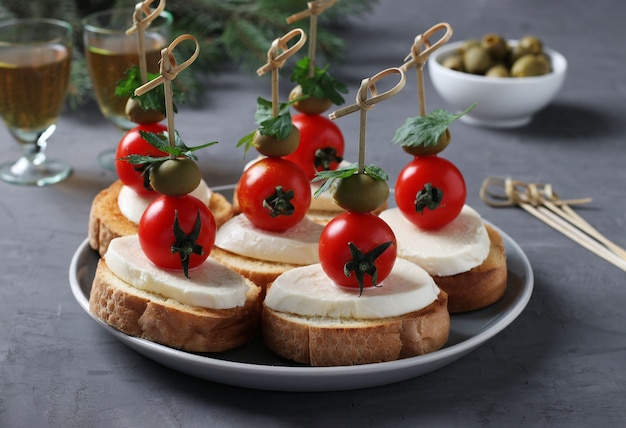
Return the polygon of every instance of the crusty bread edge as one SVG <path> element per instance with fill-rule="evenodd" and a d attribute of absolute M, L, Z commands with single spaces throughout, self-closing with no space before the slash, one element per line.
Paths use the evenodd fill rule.
<path fill-rule="evenodd" d="M 99 259 L 89 298 L 90 312 L 96 317 L 114 328 L 127 334 L 172 347 L 192 352 L 221 352 L 244 345 L 258 335 L 262 300 L 262 289 L 246 279 L 249 288 L 245 305 L 240 307 L 218 310 L 186 305 L 153 293 L 137 289 L 128 284 L 115 275 L 108 267 L 104 259 Z"/>
<path fill-rule="evenodd" d="M 467 272 L 449 276 L 433 276 L 436 284 L 448 294 L 448 308 L 451 313 L 458 313 L 471 311 L 484 308 L 500 300 L 506 292 L 507 282 L 507 270 L 506 257 L 503 238 L 496 229 L 487 224 L 485 225 L 490 241 L 490 250 L 485 262 Z"/>
<path fill-rule="evenodd" d="M 223 265 L 233 270 L 243 276 L 251 280 L 265 290 L 269 284 L 275 280 L 279 275 L 291 269 L 302 266 L 295 264 L 267 261 L 240 255 L 228 251 L 215 246 L 212 249 L 211 255 L 214 259 Z"/>
<path fill-rule="evenodd" d="M 137 233 L 137 225 L 126 218 L 120 211 L 117 201 L 118 195 L 123 184 L 119 179 L 108 187 L 99 192 L 92 202 L 89 218 L 88 229 L 88 241 L 91 248 L 97 251 L 102 257 L 105 253 L 111 240 L 120 236 L 125 236 Z M 234 210 L 230 202 L 221 194 L 216 192 L 212 192 L 208 207 L 213 214 L 218 228 L 227 221 L 234 216 Z"/>
<path fill-rule="evenodd" d="M 450 328 L 450 317 L 447 307 L 447 294 L 441 290 L 437 300 L 421 310 L 400 316 L 373 320 L 341 320 L 319 319 L 275 311 L 263 305 L 261 327 L 264 343 L 269 349 L 287 359 L 314 366 L 344 366 L 391 361 L 426 354 L 437 350 L 444 346 L 448 339 Z"/>

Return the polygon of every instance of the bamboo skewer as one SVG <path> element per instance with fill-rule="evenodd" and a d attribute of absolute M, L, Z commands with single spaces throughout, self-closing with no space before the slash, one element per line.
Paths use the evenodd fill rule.
<path fill-rule="evenodd" d="M 175 133 L 174 112 L 172 82 L 176 77 L 178 73 L 193 63 L 199 54 L 199 44 L 196 38 L 189 34 L 183 34 L 175 39 L 168 47 L 161 50 L 160 76 L 146 83 L 135 90 L 135 95 L 140 96 L 161 84 L 165 85 L 164 86 L 166 114 L 168 126 L 168 142 L 171 147 L 175 147 Z M 176 46 L 186 40 L 192 40 L 195 44 L 195 49 L 190 58 L 178 65 L 176 62 L 172 52 Z"/>
<path fill-rule="evenodd" d="M 133 16 L 133 26 L 126 31 L 126 34 L 130 35 L 136 32 L 137 36 L 139 63 L 140 74 L 141 82 L 145 84 L 148 80 L 145 44 L 145 32 L 152 22 L 164 11 L 166 0 L 161 0 L 158 5 L 154 10 L 150 8 L 150 4 L 155 0 L 144 0 L 144 1 L 136 4 Z"/>
<path fill-rule="evenodd" d="M 561 217 L 544 207 L 534 207 L 533 205 L 525 203 L 519 203 L 521 207 L 555 229 L 590 251 L 619 268 L 626 271 L 626 260 L 622 258 L 597 241 L 592 239 L 587 235 L 567 221 Z"/>
<path fill-rule="evenodd" d="M 352 105 L 337 110 L 329 114 L 329 118 L 333 120 L 338 118 L 355 112 L 360 110 L 359 150 L 358 169 L 359 173 L 363 173 L 365 165 L 366 122 L 367 116 L 367 111 L 373 108 L 376 104 L 393 96 L 399 92 L 405 85 L 406 81 L 404 73 L 400 68 L 388 68 L 367 79 L 363 79 L 356 97 L 356 103 Z M 393 87 L 380 95 L 375 84 L 385 77 L 392 74 L 398 74 L 400 78 L 399 82 Z M 372 95 L 369 99 L 368 92 Z"/>
<path fill-rule="evenodd" d="M 306 17 L 310 17 L 309 34 L 309 44 L 308 53 L 309 61 L 308 78 L 314 78 L 317 35 L 317 18 L 327 9 L 333 6 L 338 0 L 315 0 L 307 3 L 307 9 L 289 16 L 286 20 L 287 24 L 291 24 Z"/>
<path fill-rule="evenodd" d="M 439 23 L 429 29 L 425 32 L 416 36 L 410 52 L 405 59 L 405 63 L 399 68 L 405 73 L 415 65 L 418 93 L 419 115 L 426 116 L 426 108 L 424 78 L 424 74 L 423 69 L 430 55 L 437 49 L 448 41 L 451 37 L 453 33 L 451 26 L 447 23 Z M 444 34 L 435 43 L 431 43 L 430 39 L 433 35 L 444 29 Z"/>
<path fill-rule="evenodd" d="M 518 181 L 496 177 L 488 177 L 483 183 L 480 193 L 481 199 L 490 206 L 499 207 L 516 205 L 603 259 L 626 272 L 626 250 L 613 243 L 594 228 L 571 208 L 569 204 L 577 204 L 588 203 L 592 199 L 561 200 L 552 190 L 551 185 L 528 184 Z M 493 187 L 502 188 L 503 194 L 492 191 Z"/>
<path fill-rule="evenodd" d="M 268 52 L 267 56 L 268 62 L 257 70 L 257 75 L 260 76 L 271 70 L 272 113 L 273 118 L 279 115 L 279 70 L 288 58 L 302 48 L 306 41 L 306 35 L 302 29 L 297 28 L 292 30 L 283 36 L 274 40 Z M 294 44 L 290 47 L 287 43 L 296 37 L 298 38 Z"/>
<path fill-rule="evenodd" d="M 554 213 L 573 224 L 581 230 L 589 235 L 607 247 L 621 258 L 626 260 L 626 250 L 609 240 L 571 208 L 568 204 L 558 203 L 558 196 L 552 193 L 551 188 L 546 186 L 547 190 L 545 188 L 543 193 L 548 199 L 543 199 L 543 204 Z M 557 203 L 552 202 L 555 199 Z"/>

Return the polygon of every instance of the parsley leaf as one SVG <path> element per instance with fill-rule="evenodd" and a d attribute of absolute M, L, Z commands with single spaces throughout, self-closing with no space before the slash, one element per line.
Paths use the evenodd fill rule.
<path fill-rule="evenodd" d="M 254 136 L 256 132 L 256 130 L 255 130 L 247 134 L 240 139 L 236 145 L 236 147 L 241 147 L 243 144 L 244 148 L 244 157 L 250 149 L 254 144 Z"/>
<path fill-rule="evenodd" d="M 402 146 L 413 147 L 421 145 L 426 146 L 437 144 L 439 139 L 453 121 L 468 113 L 477 104 L 473 104 L 463 112 L 458 114 L 452 114 L 444 110 L 435 110 L 431 113 L 427 115 L 408 118 L 402 126 L 398 128 L 392 140 L 393 144 L 401 144 Z"/>
<path fill-rule="evenodd" d="M 291 81 L 297 83 L 301 86 L 303 94 L 318 98 L 329 98 L 334 105 L 342 105 L 345 101 L 341 94 L 349 93 L 346 85 L 332 77 L 328 72 L 329 64 L 322 69 L 314 65 L 314 73 L 313 77 L 309 77 L 309 72 L 310 58 L 307 56 L 297 62 L 292 72 Z"/>
<path fill-rule="evenodd" d="M 147 142 L 156 148 L 177 158 L 184 157 L 194 160 L 198 159 L 194 152 L 201 149 L 218 143 L 217 141 L 211 142 L 197 146 L 189 147 L 184 142 L 177 131 L 175 131 L 175 147 L 170 146 L 167 132 L 154 133 L 140 130 L 139 133 Z M 134 154 L 130 154 L 120 159 L 135 164 L 140 164 L 161 162 L 170 158 L 170 156 L 154 157 Z"/>
<path fill-rule="evenodd" d="M 166 113 L 164 87 L 160 85 L 140 96 L 135 96 L 134 91 L 142 85 L 140 69 L 136 64 L 127 69 L 125 73 L 126 77 L 118 81 L 115 90 L 115 95 L 121 97 L 129 97 L 134 99 L 138 99 L 141 106 L 144 110 L 157 110 L 164 114 Z M 184 103 L 184 94 L 180 91 L 173 87 L 174 112 L 177 113 L 176 103 Z M 160 76 L 159 74 L 153 73 L 148 73 L 148 82 Z"/>
<path fill-rule="evenodd" d="M 289 106 L 302 98 L 294 99 L 287 103 L 279 103 L 278 115 L 275 118 L 272 113 L 272 102 L 259 96 L 257 99 L 257 109 L 254 117 L 256 122 L 259 126 L 258 130 L 261 135 L 270 136 L 274 136 L 278 140 L 283 140 L 288 138 L 292 131 L 292 121 Z M 255 130 L 241 138 L 237 143 L 237 147 L 244 146 L 244 156 L 253 145 Z"/>
<path fill-rule="evenodd" d="M 358 163 L 352 163 L 352 164 L 332 170 L 318 171 L 312 181 L 316 181 L 327 180 L 314 192 L 314 197 L 318 197 L 323 193 L 336 185 L 337 181 L 351 176 L 358 173 Z M 388 181 L 388 174 L 381 168 L 375 165 L 366 165 L 364 168 L 364 173 L 376 179 L 384 181 Z"/>

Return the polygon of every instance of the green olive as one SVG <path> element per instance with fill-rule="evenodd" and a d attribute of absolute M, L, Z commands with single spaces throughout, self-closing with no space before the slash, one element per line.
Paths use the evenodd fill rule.
<path fill-rule="evenodd" d="M 512 52 L 510 56 L 510 61 L 511 65 L 516 61 L 523 56 L 527 54 L 539 54 L 543 52 L 543 44 L 541 40 L 534 36 L 525 36 L 519 40 L 517 45 L 512 48 Z"/>
<path fill-rule="evenodd" d="M 445 132 L 442 134 L 436 144 L 425 146 L 422 144 L 414 146 L 402 146 L 402 148 L 405 152 L 410 154 L 414 156 L 420 156 L 433 155 L 439 153 L 445 149 L 448 145 L 451 139 L 450 129 L 446 128 Z"/>
<path fill-rule="evenodd" d="M 292 106 L 299 112 L 311 115 L 321 114 L 327 110 L 332 106 L 332 101 L 328 98 L 321 98 L 313 96 L 308 97 L 295 102 Z M 289 102 L 304 96 L 301 86 L 297 85 L 289 94 Z"/>
<path fill-rule="evenodd" d="M 499 63 L 500 64 L 496 64 L 489 68 L 485 74 L 485 76 L 490 77 L 499 77 L 501 78 L 506 77 L 510 77 L 510 73 L 508 68 L 503 64 Z"/>
<path fill-rule="evenodd" d="M 488 50 L 481 46 L 471 46 L 465 53 L 463 57 L 464 68 L 468 73 L 477 74 L 483 74 L 489 69 L 493 62 L 490 56 Z"/>
<path fill-rule="evenodd" d="M 186 158 L 179 158 L 175 159 L 169 159 L 157 164 L 150 172 L 150 183 L 154 190 L 161 194 L 171 196 L 182 196 L 192 192 L 200 184 L 201 178 L 201 174 L 198 166 L 192 159 Z"/>
<path fill-rule="evenodd" d="M 511 68 L 511 77 L 526 77 L 543 75 L 549 73 L 551 68 L 550 64 L 545 55 L 527 54 L 515 61 Z"/>
<path fill-rule="evenodd" d="M 375 210 L 385 203 L 389 196 L 389 188 L 387 183 L 383 180 L 374 178 L 364 173 L 358 173 L 342 179 L 338 183 L 333 196 L 337 204 L 346 210 L 364 213 L 370 212 Z"/>
<path fill-rule="evenodd" d="M 298 147 L 300 139 L 300 133 L 298 128 L 292 124 L 292 131 L 286 139 L 278 140 L 274 135 L 263 135 L 257 130 L 254 135 L 253 139 L 253 143 L 257 151 L 261 154 L 270 157 L 277 157 L 286 156 L 294 152 Z"/>
<path fill-rule="evenodd" d="M 458 52 L 462 57 L 471 47 L 475 46 L 479 46 L 481 45 L 481 41 L 477 39 L 468 39 L 462 42 L 462 44 L 458 50 Z"/>
<path fill-rule="evenodd" d="M 464 71 L 463 66 L 463 60 L 461 55 L 459 54 L 452 54 L 444 59 L 442 63 L 443 66 L 450 69 L 458 71 Z"/>
<path fill-rule="evenodd" d="M 150 124 L 159 122 L 163 120 L 166 116 L 161 112 L 157 110 L 152 109 L 148 110 L 143 109 L 140 104 L 139 100 L 135 98 L 129 98 L 126 104 L 125 108 L 125 112 L 128 118 L 133 122 L 139 124 Z"/>
<path fill-rule="evenodd" d="M 536 54 L 543 52 L 543 43 L 537 36 L 528 35 L 523 37 L 518 41 L 518 45 L 526 52 Z"/>
<path fill-rule="evenodd" d="M 500 60 L 505 58 L 508 52 L 508 47 L 507 43 L 504 38 L 497 34 L 493 33 L 489 33 L 484 36 L 481 41 L 481 45 L 486 49 L 492 59 L 496 60 Z"/>

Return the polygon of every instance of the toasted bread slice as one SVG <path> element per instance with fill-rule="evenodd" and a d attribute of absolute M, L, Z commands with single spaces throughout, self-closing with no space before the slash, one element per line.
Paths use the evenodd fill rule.
<path fill-rule="evenodd" d="M 449 276 L 432 276 L 436 284 L 448 294 L 448 308 L 451 313 L 457 313 L 470 311 L 483 308 L 494 303 L 503 297 L 507 286 L 507 270 L 505 250 L 503 240 L 499 233 L 489 225 L 485 225 L 490 241 L 490 250 L 487 257 L 482 264 L 469 271 Z"/>
<path fill-rule="evenodd" d="M 89 244 L 91 248 L 98 251 L 102 257 L 105 253 L 111 240 L 120 236 L 125 236 L 137 233 L 137 225 L 126 218 L 120 211 L 117 201 L 118 195 L 123 184 L 119 179 L 107 188 L 99 192 L 93 200 L 89 217 L 88 234 Z M 216 192 L 212 192 L 209 204 L 209 209 L 213 213 L 218 228 L 235 214 L 232 206 L 224 196 Z"/>
<path fill-rule="evenodd" d="M 385 362 L 430 353 L 444 346 L 448 339 L 450 328 L 450 318 L 447 308 L 447 294 L 441 290 L 437 300 L 421 310 L 400 316 L 370 320 L 309 317 L 275 311 L 264 305 L 262 313 L 262 332 L 265 345 L 274 352 L 290 360 L 315 366 L 341 366 Z"/>
<path fill-rule="evenodd" d="M 154 293 L 144 291 L 134 287 L 117 277 L 107 266 L 105 260 L 101 258 L 98 264 L 90 295 L 90 310 L 92 314 L 109 325 L 127 334 L 191 352 L 220 352 L 235 348 L 245 344 L 258 334 L 262 299 L 261 289 L 249 280 L 247 298 L 244 306 L 228 309 L 212 309 L 187 305 Z"/>

